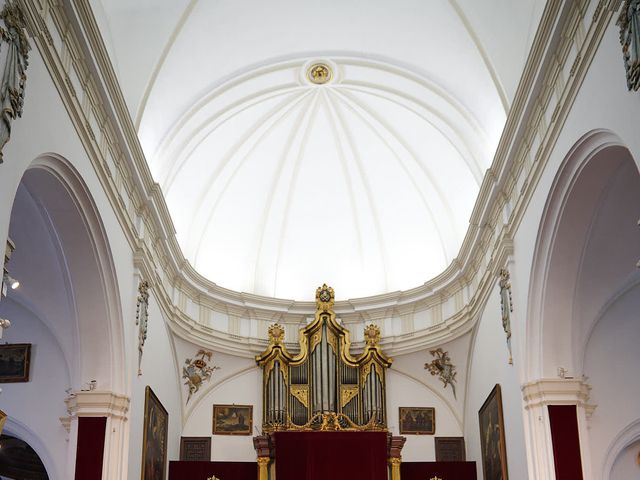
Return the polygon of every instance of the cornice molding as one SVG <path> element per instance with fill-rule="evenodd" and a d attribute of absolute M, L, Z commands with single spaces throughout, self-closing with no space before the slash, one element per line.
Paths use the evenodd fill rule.
<path fill-rule="evenodd" d="M 129 409 L 130 399 L 128 396 L 114 393 L 109 391 L 94 391 L 79 391 L 68 396 L 65 401 L 69 418 L 78 417 L 91 417 L 102 416 L 110 418 L 117 418 L 126 420 Z"/>
<path fill-rule="evenodd" d="M 252 356 L 265 346 L 267 324 L 275 321 L 296 326 L 315 311 L 314 303 L 271 298 L 226 290 L 198 274 L 184 258 L 175 236 L 175 230 L 160 188 L 153 180 L 88 0 L 20 0 L 36 44 L 134 254 L 134 264 L 149 282 L 173 333 L 194 343 L 230 353 Z M 486 172 L 459 255 L 439 276 L 412 290 L 336 302 L 335 313 L 352 328 L 372 320 L 387 325 L 383 345 L 390 354 L 406 353 L 449 341 L 471 331 L 497 279 L 496 273 L 513 253 L 513 239 L 593 57 L 620 0 L 600 0 L 591 19 L 586 17 L 589 1 L 548 0 L 518 88 L 491 168 Z M 227 322 L 217 322 L 213 329 L 212 318 L 222 315 Z M 359 332 L 353 331 L 357 346 Z M 400 322 L 400 328 L 392 328 L 395 322 Z"/>

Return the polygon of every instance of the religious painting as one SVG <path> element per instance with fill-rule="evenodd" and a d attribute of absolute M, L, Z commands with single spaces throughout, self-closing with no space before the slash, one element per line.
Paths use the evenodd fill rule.
<path fill-rule="evenodd" d="M 496 384 L 479 411 L 480 436 L 482 452 L 482 460 L 484 476 L 484 480 L 508 480 L 508 476 L 504 427 L 501 392 L 500 384 Z"/>
<path fill-rule="evenodd" d="M 400 434 L 410 434 L 419 435 L 423 434 L 432 435 L 435 433 L 435 409 L 431 407 L 399 407 Z"/>
<path fill-rule="evenodd" d="M 29 372 L 30 362 L 31 344 L 6 344 L 0 346 L 0 383 L 25 382 L 29 382 Z"/>
<path fill-rule="evenodd" d="M 145 393 L 145 401 L 142 454 L 142 467 L 141 480 L 161 480 L 165 478 L 167 459 L 168 431 L 168 413 L 149 386 L 147 386 Z"/>
<path fill-rule="evenodd" d="M 250 405 L 213 405 L 213 435 L 252 435 L 252 411 L 253 407 Z"/>

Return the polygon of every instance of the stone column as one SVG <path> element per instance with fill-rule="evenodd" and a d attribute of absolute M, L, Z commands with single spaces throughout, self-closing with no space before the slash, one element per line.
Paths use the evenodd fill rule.
<path fill-rule="evenodd" d="M 92 390 L 72 393 L 65 399 L 68 415 L 59 419 L 68 432 L 73 432 L 77 435 L 77 421 L 79 417 L 106 417 L 105 439 L 102 475 L 102 479 L 127 478 L 126 466 L 128 462 L 127 441 L 128 426 L 127 422 L 130 400 L 127 396 L 107 391 Z"/>
<path fill-rule="evenodd" d="M 552 480 L 556 479 L 548 406 L 553 405 L 575 405 L 578 418 L 578 424 L 583 473 L 585 479 L 592 478 L 589 459 L 588 428 L 588 420 L 596 407 L 588 403 L 591 387 L 580 379 L 547 378 L 527 383 L 522 388 L 525 412 L 525 428 L 529 473 L 529 477 L 539 480 Z"/>
<path fill-rule="evenodd" d="M 391 480 L 401 480 L 401 474 L 400 467 L 401 465 L 401 451 L 406 441 L 406 437 L 400 436 L 394 436 L 389 432 L 387 439 L 387 447 L 388 461 L 391 472 Z"/>

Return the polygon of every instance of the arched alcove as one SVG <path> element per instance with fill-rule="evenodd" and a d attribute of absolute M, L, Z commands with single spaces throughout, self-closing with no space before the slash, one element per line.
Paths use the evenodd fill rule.
<path fill-rule="evenodd" d="M 76 443 L 74 429 L 69 434 L 59 419 L 68 414 L 64 401 L 70 391 L 85 389 L 90 381 L 96 380 L 98 390 L 127 392 L 121 307 L 111 253 L 100 215 L 85 183 L 68 161 L 58 155 L 48 154 L 37 158 L 25 172 L 17 188 L 12 208 L 9 235 L 16 247 L 8 266 L 10 274 L 21 281 L 20 288 L 10 291 L 0 306 L 0 314 L 12 322 L 11 328 L 6 331 L 4 340 L 14 343 L 31 343 L 31 373 L 29 382 L 3 385 L 2 405 L 11 420 L 23 424 L 39 442 L 50 446 L 51 460 L 55 468 L 49 472 L 49 478 L 70 478 L 73 474 Z"/>
<path fill-rule="evenodd" d="M 0 476 L 12 478 L 27 478 L 35 480 L 48 480 L 49 478 L 44 465 L 41 459 L 35 451 L 28 443 L 21 439 L 10 435 L 4 434 L 0 436 Z"/>
<path fill-rule="evenodd" d="M 530 283 L 530 302 L 528 311 L 526 349 L 529 380 L 558 378 L 562 368 L 569 378 L 580 379 L 591 387 L 590 397 L 586 399 L 586 389 L 574 399 L 559 397 L 548 403 L 574 403 L 587 402 L 596 408 L 586 423 L 591 408 L 578 411 L 583 468 L 587 474 L 608 478 L 609 472 L 603 472 L 604 464 L 614 438 L 638 418 L 637 413 L 625 407 L 634 392 L 640 392 L 640 382 L 636 381 L 637 343 L 640 339 L 640 329 L 636 314 L 640 299 L 640 277 L 637 272 L 639 229 L 637 224 L 640 204 L 640 175 L 631 153 L 615 134 L 608 131 L 593 131 L 584 136 L 568 154 L 557 174 L 546 204 L 538 237 Z"/>
<path fill-rule="evenodd" d="M 38 157 L 25 173 L 18 187 L 12 211 L 9 235 L 17 245 L 11 261 L 11 270 L 14 276 L 22 280 L 22 285 L 14 298 L 39 314 L 56 336 L 62 346 L 70 366 L 72 387 L 77 388 L 95 378 L 100 389 L 123 391 L 125 387 L 124 360 L 124 348 L 122 336 L 122 317 L 114 269 L 108 242 L 98 211 L 84 182 L 72 166 L 61 157 L 51 154 Z"/>
<path fill-rule="evenodd" d="M 579 377 L 582 373 L 582 362 L 585 344 L 601 309 L 629 282 L 636 269 L 637 245 L 640 235 L 637 223 L 640 200 L 640 175 L 628 149 L 622 145 L 617 136 L 607 131 L 594 131 L 586 135 L 578 142 L 567 156 L 557 175 L 548 198 L 538 236 L 530 282 L 530 299 L 527 318 L 527 362 L 529 378 L 556 377 L 559 367 L 567 369 L 570 375 Z"/>

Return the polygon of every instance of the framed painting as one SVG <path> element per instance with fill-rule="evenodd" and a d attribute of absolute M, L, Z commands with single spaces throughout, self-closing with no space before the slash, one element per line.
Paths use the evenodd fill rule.
<path fill-rule="evenodd" d="M 464 437 L 435 437 L 435 448 L 436 462 L 462 462 L 466 461 Z"/>
<path fill-rule="evenodd" d="M 435 432 L 435 408 L 429 407 L 399 407 L 399 412 L 400 434 L 407 434 L 422 435 L 420 434 L 433 435 Z"/>
<path fill-rule="evenodd" d="M 211 437 L 181 437 L 180 450 L 180 461 L 211 461 Z"/>
<path fill-rule="evenodd" d="M 161 480 L 166 478 L 167 454 L 168 430 L 168 413 L 154 393 L 148 385 L 145 391 L 144 423 L 143 432 L 142 459 L 141 480 Z"/>
<path fill-rule="evenodd" d="M 213 435 L 252 435 L 252 405 L 213 405 Z"/>
<path fill-rule="evenodd" d="M 485 480 L 508 480 L 508 475 L 502 404 L 501 391 L 500 385 L 496 384 L 479 411 L 480 436 L 481 444 L 483 471 Z"/>
<path fill-rule="evenodd" d="M 0 383 L 25 382 L 29 382 L 30 355 L 31 351 L 31 344 L 5 344 L 0 346 Z"/>

